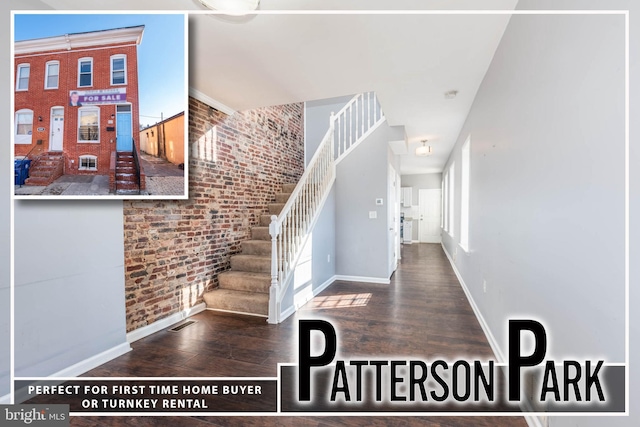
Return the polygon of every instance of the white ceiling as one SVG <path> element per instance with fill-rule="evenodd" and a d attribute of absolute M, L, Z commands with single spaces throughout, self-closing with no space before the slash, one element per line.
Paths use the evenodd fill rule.
<path fill-rule="evenodd" d="M 238 19 L 227 19 L 221 16 L 195 15 L 190 18 L 190 87 L 235 110 L 334 97 L 366 91 L 376 91 L 390 125 L 404 125 L 408 141 L 408 153 L 401 155 L 401 174 L 440 172 L 455 142 L 510 17 L 506 14 L 405 14 L 281 14 L 252 16 Z M 260 10 L 330 10 L 334 9 L 393 10 L 421 9 L 444 10 L 513 10 L 518 0 L 393 0 L 261 0 Z M 116 0 L 88 2 L 84 0 L 42 0 L 56 9 L 85 9 L 89 3 L 95 9 L 144 9 L 203 10 L 198 0 Z M 428 139 L 434 154 L 429 157 L 416 157 L 413 153 L 422 139 Z M 444 91 L 459 90 L 458 97 L 445 101 Z M 403 149 L 396 144 L 393 150 Z"/>

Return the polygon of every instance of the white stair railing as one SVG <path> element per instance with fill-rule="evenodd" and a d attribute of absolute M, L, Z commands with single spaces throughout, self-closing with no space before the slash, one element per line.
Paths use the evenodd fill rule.
<path fill-rule="evenodd" d="M 335 179 L 336 164 L 352 150 L 385 119 L 374 93 L 369 92 L 357 95 L 336 114 L 331 115 L 330 126 L 321 143 L 284 207 L 278 216 L 272 215 L 269 229 L 272 245 L 271 270 L 271 280 L 268 323 L 277 323 L 281 322 L 282 302 L 303 249 L 319 215 L 320 210 L 329 194 Z"/>

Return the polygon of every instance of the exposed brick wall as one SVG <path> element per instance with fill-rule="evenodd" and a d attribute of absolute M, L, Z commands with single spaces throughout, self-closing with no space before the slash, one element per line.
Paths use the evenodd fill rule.
<path fill-rule="evenodd" d="M 134 330 L 201 302 L 203 293 L 218 286 L 217 274 L 228 269 L 230 256 L 240 251 L 240 242 L 249 238 L 251 227 L 257 224 L 260 215 L 268 212 L 267 205 L 273 202 L 283 183 L 296 183 L 304 169 L 303 121 L 304 104 L 293 104 L 238 112 L 230 117 L 192 98 L 189 102 L 189 139 L 191 144 L 197 141 L 215 125 L 217 136 L 215 147 L 216 158 L 211 161 L 189 158 L 189 200 L 177 201 L 124 201 L 124 218 L 127 330 Z"/>
<path fill-rule="evenodd" d="M 30 54 L 16 55 L 14 63 L 15 75 L 17 79 L 17 69 L 20 64 L 30 64 L 30 72 L 28 91 L 15 91 L 15 111 L 26 109 L 32 110 L 34 115 L 32 144 L 15 144 L 14 152 L 17 157 L 30 153 L 35 154 L 48 151 L 51 133 L 51 107 L 60 107 L 64 109 L 63 150 L 66 157 L 64 174 L 98 174 L 107 175 L 109 171 L 111 153 L 116 147 L 116 131 L 107 131 L 107 127 L 115 127 L 116 105 L 98 105 L 100 112 L 100 143 L 78 143 L 78 107 L 69 106 L 69 95 L 72 90 L 91 90 L 121 88 L 127 88 L 127 102 L 132 103 L 132 122 L 133 136 L 138 140 L 139 118 L 137 47 L 133 45 L 105 45 L 98 48 L 63 51 L 42 52 Z M 111 55 L 126 54 L 127 85 L 110 85 L 111 69 Z M 91 87 L 78 87 L 78 59 L 87 57 L 93 58 L 93 79 Z M 45 89 L 46 62 L 59 61 L 59 74 L 58 89 Z M 78 171 L 79 157 L 83 155 L 95 155 L 98 159 L 98 171 Z M 42 144 L 37 147 L 37 140 L 42 140 Z M 41 132 L 37 128 L 45 128 Z M 40 116 L 43 121 L 37 121 Z"/>

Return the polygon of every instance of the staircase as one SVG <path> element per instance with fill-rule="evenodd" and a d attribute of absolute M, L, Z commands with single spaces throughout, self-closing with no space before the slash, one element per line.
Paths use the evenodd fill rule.
<path fill-rule="evenodd" d="M 140 193 L 140 185 L 138 176 L 136 172 L 136 168 L 134 158 L 132 152 L 117 152 L 116 171 L 116 194 L 136 195 Z"/>
<path fill-rule="evenodd" d="M 219 287 L 203 295 L 208 308 L 216 310 L 236 312 L 267 317 L 269 309 L 269 292 L 271 284 L 271 263 L 272 245 L 269 227 L 272 215 L 279 215 L 295 188 L 296 184 L 284 184 L 282 192 L 276 195 L 275 203 L 269 204 L 269 214 L 261 215 L 259 225 L 252 228 L 251 233 L 251 239 L 241 243 L 242 250 L 240 254 L 231 256 L 231 269 L 218 275 Z"/>
<path fill-rule="evenodd" d="M 37 157 L 32 163 L 29 172 L 29 178 L 26 178 L 25 185 L 32 186 L 47 186 L 64 174 L 64 155 L 60 152 L 45 152 Z"/>

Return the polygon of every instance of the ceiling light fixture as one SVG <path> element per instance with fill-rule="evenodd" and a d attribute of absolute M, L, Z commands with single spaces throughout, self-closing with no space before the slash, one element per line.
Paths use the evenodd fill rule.
<path fill-rule="evenodd" d="M 425 145 L 428 140 L 422 140 L 422 146 L 416 148 L 415 152 L 416 156 L 422 156 L 420 157 L 429 156 L 432 152 L 432 148 L 431 146 L 427 146 Z"/>
<path fill-rule="evenodd" d="M 199 0 L 200 3 L 209 9 L 222 12 L 233 15 L 241 15 L 252 12 L 258 8 L 260 0 Z"/>
<path fill-rule="evenodd" d="M 449 91 L 444 93 L 445 100 L 446 99 L 452 99 L 456 98 L 458 91 L 456 90 L 451 90 Z"/>

